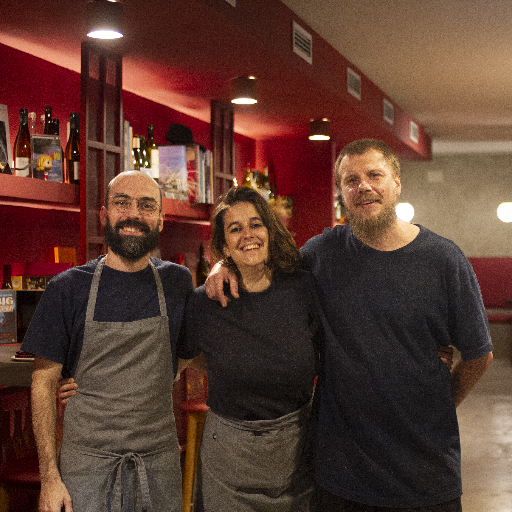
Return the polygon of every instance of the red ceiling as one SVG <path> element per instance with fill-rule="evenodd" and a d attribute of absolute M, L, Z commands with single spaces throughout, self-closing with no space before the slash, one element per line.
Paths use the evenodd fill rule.
<path fill-rule="evenodd" d="M 331 133 L 340 145 L 360 137 L 372 137 L 384 139 L 405 159 L 430 159 L 430 140 L 420 125 L 420 139 L 418 145 L 409 139 L 409 122 L 413 119 L 395 105 L 395 122 L 392 127 L 382 119 L 383 92 L 362 75 L 362 100 L 358 101 L 346 92 L 346 66 L 359 71 L 318 36 L 279 0 L 238 0 L 236 9 L 223 0 L 132 0 L 124 2 L 127 36 L 119 43 L 105 43 L 123 54 L 123 84 L 125 89 L 205 121 L 209 121 L 210 99 L 229 99 L 231 78 L 252 73 L 258 78 L 258 105 L 235 107 L 235 131 L 258 140 L 274 137 L 307 137 L 310 118 L 327 117 L 331 120 Z M 29 0 L 3 0 L 8 6 L 9 17 L 4 18 L 0 30 L 0 41 L 74 70 L 80 70 L 80 42 L 85 39 L 85 0 L 46 0 L 40 3 Z M 313 66 L 292 52 L 291 43 L 292 20 L 296 21 L 313 35 Z"/>

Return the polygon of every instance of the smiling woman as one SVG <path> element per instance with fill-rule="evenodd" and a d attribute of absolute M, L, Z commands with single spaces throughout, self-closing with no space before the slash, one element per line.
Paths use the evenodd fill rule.
<path fill-rule="evenodd" d="M 265 266 L 268 256 L 268 245 L 269 237 L 267 229 L 253 204 L 246 202 L 242 202 L 232 206 L 225 214 L 224 223 L 224 234 L 226 242 L 223 253 L 225 257 L 232 260 L 237 267 L 242 277 L 243 286 L 250 291 L 261 291 L 269 286 L 271 277 Z"/>
<path fill-rule="evenodd" d="M 266 244 L 257 243 L 262 250 L 254 251 L 261 255 L 267 245 L 265 266 L 271 273 L 278 272 L 292 273 L 298 269 L 300 254 L 292 237 L 260 194 L 250 188 L 240 187 L 234 187 L 229 191 L 213 213 L 211 250 L 216 259 L 222 262 L 241 277 L 241 270 L 234 261 L 234 257 L 241 256 L 240 252 L 233 254 L 226 254 L 226 250 L 231 251 L 238 245 L 235 241 L 238 237 L 237 233 L 242 233 L 246 242 L 251 241 L 255 243 L 263 232 L 261 230 L 267 230 L 268 240 Z M 244 232 L 241 226 L 246 223 L 248 230 Z M 233 232 L 229 232 L 230 225 Z"/>
<path fill-rule="evenodd" d="M 226 308 L 207 298 L 204 286 L 197 288 L 187 304 L 186 337 L 190 358 L 204 354 L 208 373 L 208 411 L 204 426 L 198 463 L 196 496 L 193 503 L 195 512 L 215 512 L 219 510 L 232 510 L 238 512 L 284 512 L 309 511 L 313 483 L 308 448 L 308 423 L 315 376 L 318 370 L 321 330 L 312 275 L 299 269 L 300 254 L 291 236 L 259 193 L 249 188 L 239 187 L 230 190 L 214 212 L 211 253 L 238 274 L 241 286 L 239 298 L 231 300 Z"/>

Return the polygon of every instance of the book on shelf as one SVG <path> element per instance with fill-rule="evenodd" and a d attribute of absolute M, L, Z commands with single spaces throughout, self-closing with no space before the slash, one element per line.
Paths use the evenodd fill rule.
<path fill-rule="evenodd" d="M 0 343 L 16 343 L 16 331 L 17 327 L 15 301 L 15 290 L 0 290 Z"/>

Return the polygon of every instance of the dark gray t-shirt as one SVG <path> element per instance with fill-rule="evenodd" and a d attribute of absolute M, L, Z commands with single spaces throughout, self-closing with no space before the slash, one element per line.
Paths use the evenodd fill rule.
<path fill-rule="evenodd" d="M 454 499 L 461 495 L 459 434 L 449 370 L 437 356 L 440 345 L 453 345 L 461 351 L 463 359 L 473 359 L 483 356 L 492 350 L 487 321 L 478 284 L 470 263 L 454 243 L 420 226 L 420 233 L 411 243 L 395 251 L 378 251 L 363 244 L 354 237 L 349 226 L 337 226 L 308 241 L 301 250 L 306 266 L 315 276 L 319 300 L 325 320 L 325 339 L 323 363 L 317 390 L 318 419 L 316 457 L 316 478 L 321 487 L 346 499 L 380 507 L 410 508 L 431 505 Z"/>
<path fill-rule="evenodd" d="M 187 342 L 189 359 L 204 351 L 208 369 L 209 406 L 215 413 L 242 420 L 273 419 L 297 410 L 310 400 L 318 367 L 321 334 L 313 280 L 311 274 L 301 271 L 291 275 L 276 276 L 268 289 L 253 294 L 240 289 L 240 299 L 231 299 L 227 307 L 223 308 L 219 302 L 208 299 L 203 285 L 194 291 L 187 309 Z"/>
<path fill-rule="evenodd" d="M 86 310 L 92 279 L 98 260 L 93 260 L 84 265 L 70 269 L 52 278 L 39 303 L 23 342 L 22 349 L 63 365 L 62 377 L 73 377 L 81 351 L 83 338 Z M 94 316 L 94 321 L 107 322 L 130 322 L 160 315 L 157 290 L 154 275 L 149 265 L 139 272 L 121 272 L 105 265 L 102 272 Z M 151 259 L 159 272 L 164 290 L 175 373 L 177 368 L 177 358 L 184 349 L 179 342 L 180 331 L 182 326 L 187 295 L 192 291 L 192 280 L 190 272 L 185 267 L 155 259 Z"/>

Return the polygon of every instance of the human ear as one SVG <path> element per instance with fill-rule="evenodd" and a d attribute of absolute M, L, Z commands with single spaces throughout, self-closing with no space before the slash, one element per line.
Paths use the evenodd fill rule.
<path fill-rule="evenodd" d="M 101 225 L 104 226 L 106 225 L 107 214 L 107 210 L 105 206 L 102 206 L 99 213 L 100 221 Z"/>

